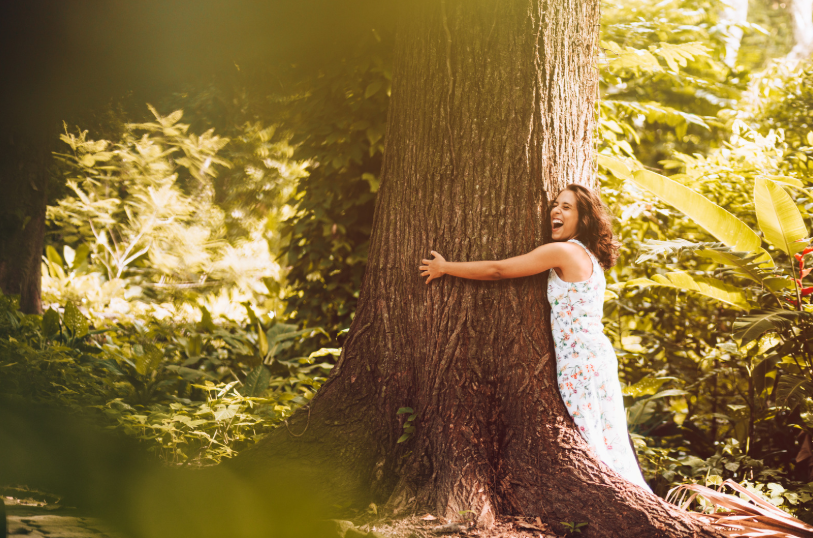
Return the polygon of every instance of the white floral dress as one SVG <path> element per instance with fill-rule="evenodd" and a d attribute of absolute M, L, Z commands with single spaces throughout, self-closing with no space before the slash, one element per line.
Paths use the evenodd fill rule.
<path fill-rule="evenodd" d="M 624 405 L 618 375 L 617 359 L 610 341 L 604 334 L 602 321 L 604 293 L 606 284 L 602 269 L 594 255 L 578 240 L 569 240 L 585 248 L 592 262 L 592 274 L 587 280 L 579 282 L 566 282 L 559 277 L 554 269 L 550 270 L 547 293 L 552 309 L 551 316 L 557 366 L 557 379 L 560 392 L 566 406 L 577 427 L 598 458 L 628 481 L 649 489 L 642 475 L 629 440 Z"/>

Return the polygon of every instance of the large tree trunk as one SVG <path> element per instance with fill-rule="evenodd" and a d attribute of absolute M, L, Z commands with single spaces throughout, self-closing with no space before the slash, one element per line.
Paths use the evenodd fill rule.
<path fill-rule="evenodd" d="M 47 202 L 48 170 L 51 159 L 48 143 L 44 140 L 33 141 L 20 137 L 0 141 L 0 184 L 2 191 L 0 198 L 0 289 L 5 294 L 20 295 L 20 309 L 27 313 L 41 313 L 41 265 L 45 227 L 45 214 Z"/>
<path fill-rule="evenodd" d="M 548 203 L 567 183 L 593 185 L 593 137 L 597 83 L 596 57 L 599 22 L 599 0 L 420 0 L 406 3 L 397 40 L 386 148 L 368 265 L 358 307 L 341 359 L 309 408 L 235 463 L 254 466 L 284 453 L 335 465 L 325 487 L 343 495 L 364 495 L 398 513 L 420 509 L 455 518 L 461 510 L 474 510 L 479 523 L 488 526 L 499 513 L 539 516 L 555 526 L 562 521 L 589 521 L 589 536 L 645 537 L 664 536 L 719 536 L 689 515 L 632 485 L 593 459 L 567 413 L 557 390 L 545 275 L 503 282 L 478 282 L 446 277 L 426 287 L 418 273 L 419 262 L 433 248 L 453 260 L 497 259 L 525 253 L 549 239 Z M 398 444 L 407 416 L 395 414 L 402 406 L 415 409 L 415 434 Z"/>

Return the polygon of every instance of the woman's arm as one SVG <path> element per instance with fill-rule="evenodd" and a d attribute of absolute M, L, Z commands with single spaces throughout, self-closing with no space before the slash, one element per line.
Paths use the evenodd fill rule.
<path fill-rule="evenodd" d="M 567 243 L 551 243 L 538 247 L 529 253 L 503 260 L 491 261 L 453 262 L 446 261 L 442 256 L 435 251 L 431 251 L 434 259 L 423 259 L 420 268 L 422 277 L 427 277 L 426 284 L 446 274 L 468 279 L 481 280 L 497 280 L 523 277 L 533 275 L 555 267 L 561 267 L 572 261 L 571 245 Z"/>

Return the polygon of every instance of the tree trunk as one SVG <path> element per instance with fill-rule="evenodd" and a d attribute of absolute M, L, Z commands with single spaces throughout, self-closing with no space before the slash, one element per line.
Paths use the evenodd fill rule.
<path fill-rule="evenodd" d="M 0 199 L 0 288 L 5 295 L 20 295 L 20 309 L 26 313 L 41 313 L 41 265 L 45 227 L 45 214 L 47 202 L 48 168 L 51 161 L 49 146 L 44 140 L 37 144 L 27 140 L 9 138 L 0 142 L 0 183 L 3 195 Z"/>
<path fill-rule="evenodd" d="M 749 0 L 729 0 L 724 6 L 720 15 L 720 21 L 726 28 L 727 33 L 724 38 L 725 48 L 725 53 L 724 62 L 728 67 L 733 69 L 736 65 L 739 51 L 744 33 L 743 28 L 739 24 L 747 23 Z"/>
<path fill-rule="evenodd" d="M 793 23 L 794 47 L 786 57 L 790 60 L 804 60 L 810 57 L 813 52 L 813 0 L 791 0 L 789 9 L 791 14 Z"/>
<path fill-rule="evenodd" d="M 249 467 L 283 454 L 333 465 L 323 487 L 340 495 L 364 495 L 398 514 L 423 509 L 451 519 L 470 509 L 485 527 L 499 514 L 538 516 L 555 526 L 564 521 L 590 523 L 585 536 L 631 537 L 680 536 L 722 536 L 687 514 L 620 478 L 593 458 L 569 417 L 557 390 L 545 275 L 501 282 L 477 282 L 447 277 L 425 286 L 417 267 L 432 248 L 454 261 L 499 259 L 524 253 L 549 240 L 548 202 L 569 182 L 594 186 L 593 137 L 598 73 L 595 64 L 599 23 L 599 0 L 418 0 L 406 4 L 397 39 L 386 148 L 367 269 L 356 315 L 338 365 L 308 408 L 235 463 Z M 408 414 L 396 414 L 402 406 L 415 409 L 415 434 L 398 444 Z"/>

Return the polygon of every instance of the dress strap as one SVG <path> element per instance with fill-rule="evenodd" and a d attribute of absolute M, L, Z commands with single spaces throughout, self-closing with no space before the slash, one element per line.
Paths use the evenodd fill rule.
<path fill-rule="evenodd" d="M 588 254 L 592 262 L 598 264 L 598 261 L 594 254 L 580 241 L 576 239 L 570 239 L 566 242 L 571 242 L 580 245 Z"/>

